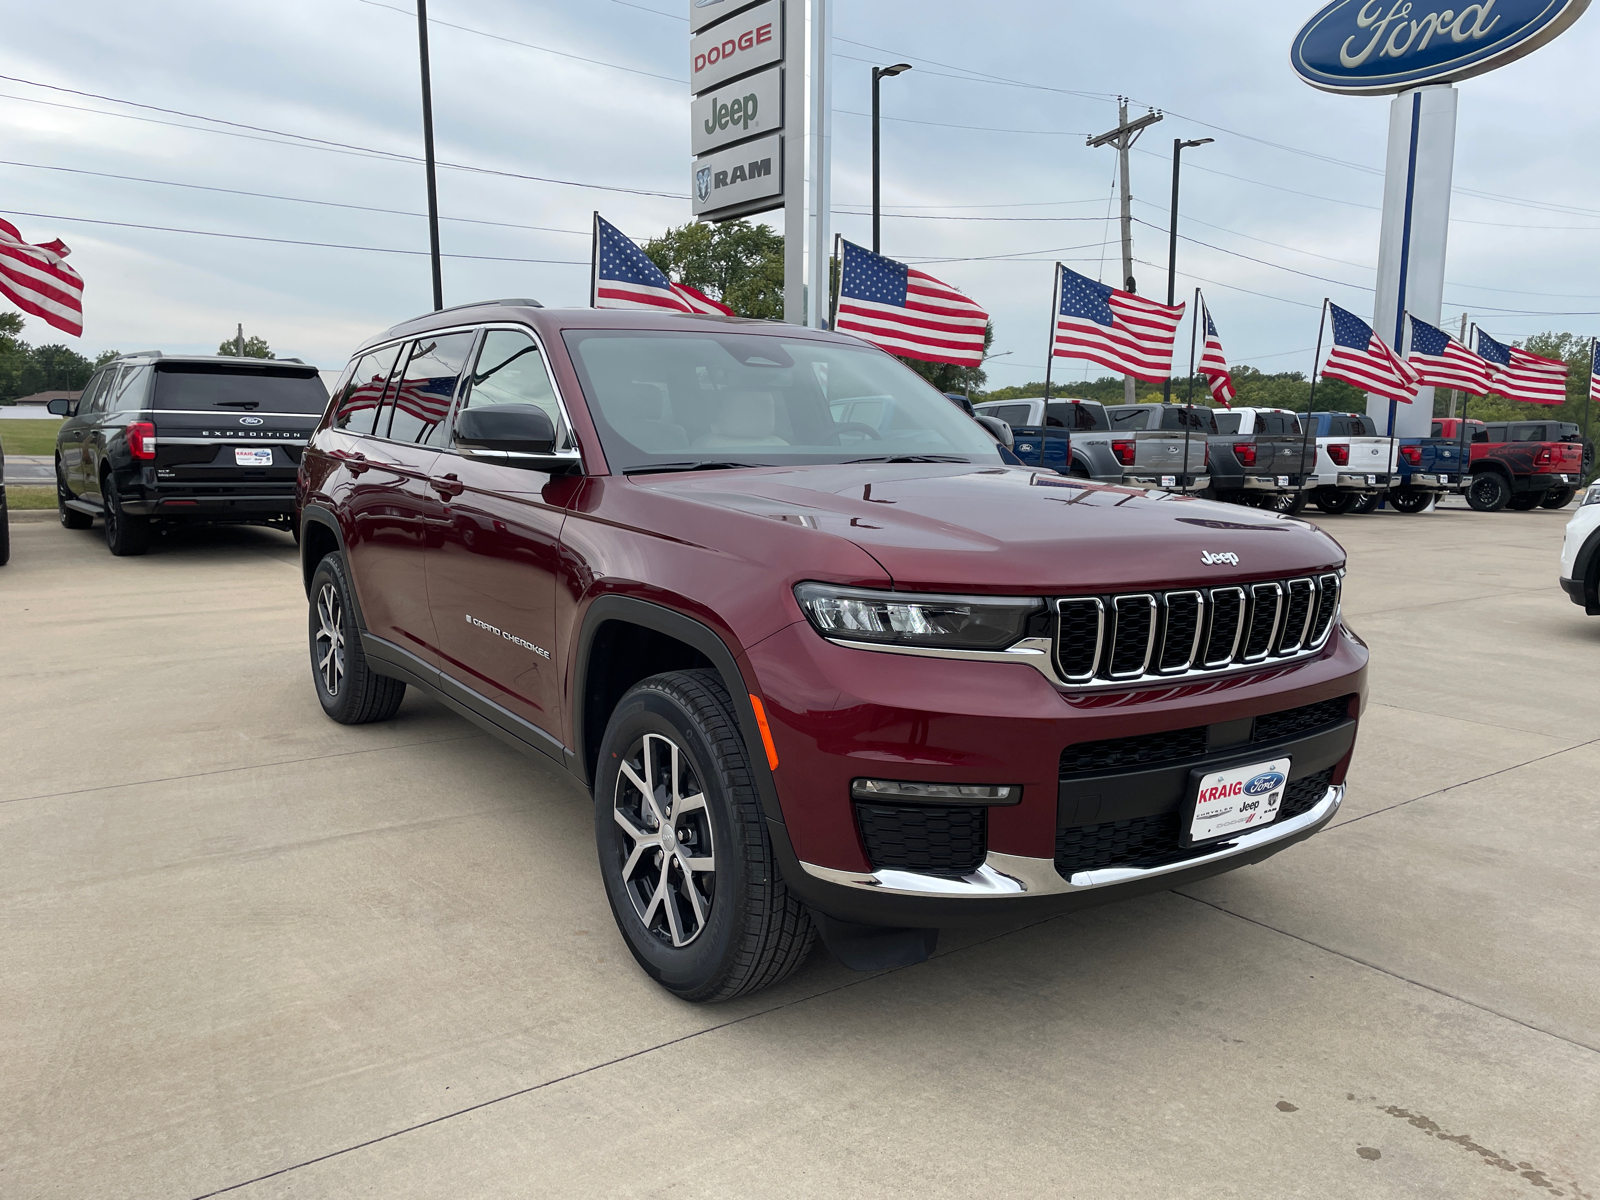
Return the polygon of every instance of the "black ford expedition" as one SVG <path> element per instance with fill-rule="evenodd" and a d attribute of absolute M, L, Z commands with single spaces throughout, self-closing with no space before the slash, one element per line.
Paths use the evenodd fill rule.
<path fill-rule="evenodd" d="M 256 523 L 294 531 L 294 489 L 302 449 L 327 404 L 327 392 L 315 368 L 294 359 L 274 360 L 203 356 L 172 356 L 151 352 L 122 356 L 98 369 L 77 401 L 51 401 L 50 411 L 66 417 L 58 434 L 55 461 L 60 519 L 66 528 L 85 529 L 101 516 L 108 545 L 114 556 L 144 553 L 154 524 L 184 522 Z"/>

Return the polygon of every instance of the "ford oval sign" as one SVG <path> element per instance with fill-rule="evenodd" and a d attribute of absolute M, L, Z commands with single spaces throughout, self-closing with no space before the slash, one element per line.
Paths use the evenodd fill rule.
<path fill-rule="evenodd" d="M 1398 92 L 1428 84 L 1454 82 L 1488 71 L 1533 51 L 1561 33 L 1583 13 L 1590 0 L 1487 0 L 1447 9 L 1439 0 L 1336 0 L 1319 11 L 1299 32 L 1291 47 L 1292 66 L 1305 82 L 1327 91 L 1369 95 Z"/>
<path fill-rule="evenodd" d="M 1255 776 L 1245 783 L 1243 791 L 1246 796 L 1254 797 L 1264 795 L 1281 787 L 1287 781 L 1282 773 L 1275 771 L 1269 771 Z"/>

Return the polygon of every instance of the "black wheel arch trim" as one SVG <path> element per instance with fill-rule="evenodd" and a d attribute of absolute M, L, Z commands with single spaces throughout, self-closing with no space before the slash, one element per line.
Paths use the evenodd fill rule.
<path fill-rule="evenodd" d="M 590 789 L 595 783 L 587 758 L 584 702 L 593 639 L 602 625 L 612 620 L 639 626 L 667 635 L 702 653 L 714 666 L 732 698 L 764 813 L 769 822 L 783 823 L 783 815 L 771 769 L 765 757 L 764 744 L 750 699 L 751 689 L 739 668 L 734 654 L 716 631 L 696 619 L 659 604 L 627 596 L 603 595 L 592 601 L 585 612 L 574 653 L 573 688 L 569 705 L 572 715 L 572 736 L 577 752 L 569 751 L 568 768 Z"/>
<path fill-rule="evenodd" d="M 1582 587 L 1586 612 L 1590 615 L 1600 615 L 1600 560 L 1600 526 L 1589 534 L 1575 557 L 1572 579 Z"/>
<path fill-rule="evenodd" d="M 345 569 L 351 592 L 350 599 L 357 629 L 365 636 L 366 627 L 355 582 L 349 567 L 349 557 L 342 528 L 335 514 L 325 506 L 318 504 L 306 504 L 300 514 L 300 525 L 301 535 L 299 545 L 303 583 L 308 601 L 311 596 L 311 585 L 316 566 L 316 561 L 308 561 L 312 540 L 305 535 L 306 526 L 316 524 L 327 528 L 335 539 L 337 550 L 345 564 Z"/>

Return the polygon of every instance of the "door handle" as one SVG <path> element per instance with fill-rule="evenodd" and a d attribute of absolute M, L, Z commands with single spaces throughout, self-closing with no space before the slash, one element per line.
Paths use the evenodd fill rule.
<path fill-rule="evenodd" d="M 453 498 L 462 494 L 466 487 L 453 472 L 441 478 L 431 478 L 428 484 L 445 499 Z"/>
<path fill-rule="evenodd" d="M 359 452 L 351 452 L 336 450 L 331 452 L 330 456 L 340 461 L 353 475 L 359 475 L 369 469 L 371 464 L 367 462 L 365 455 Z"/>

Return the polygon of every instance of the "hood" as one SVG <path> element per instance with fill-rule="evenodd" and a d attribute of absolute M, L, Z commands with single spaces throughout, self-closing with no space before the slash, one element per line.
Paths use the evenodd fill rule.
<path fill-rule="evenodd" d="M 881 563 L 899 589 L 994 594 L 1049 594 L 1208 585 L 1310 573 L 1342 566 L 1345 555 L 1335 540 L 1309 523 L 1257 510 L 1157 492 L 1093 484 L 1019 468 L 984 468 L 939 464 L 886 464 L 775 468 L 635 477 L 635 483 L 698 503 L 799 526 L 854 543 Z"/>

